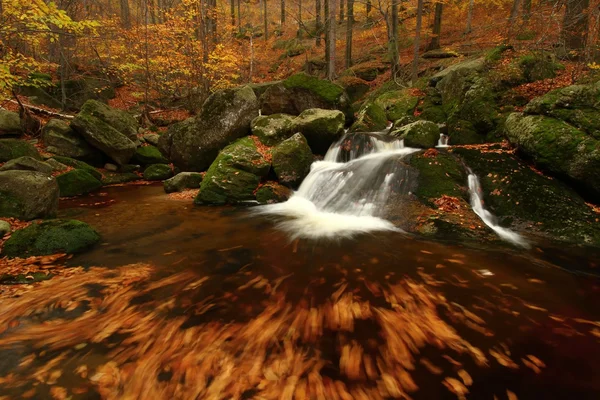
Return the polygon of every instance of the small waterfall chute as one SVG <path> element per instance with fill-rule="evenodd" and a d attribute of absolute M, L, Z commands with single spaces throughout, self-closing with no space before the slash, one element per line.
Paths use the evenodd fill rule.
<path fill-rule="evenodd" d="M 449 147 L 449 136 L 442 133 L 441 135 L 440 133 L 440 137 L 438 141 L 437 148 L 444 148 Z"/>

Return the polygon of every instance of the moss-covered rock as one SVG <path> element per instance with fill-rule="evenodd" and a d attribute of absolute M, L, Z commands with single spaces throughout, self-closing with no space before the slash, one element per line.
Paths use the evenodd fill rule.
<path fill-rule="evenodd" d="M 149 145 L 150 146 L 142 146 L 137 148 L 135 154 L 132 161 L 141 165 L 162 164 L 168 163 L 168 160 L 165 158 L 157 147 Z"/>
<path fill-rule="evenodd" d="M 542 169 L 550 173 L 567 178 L 575 184 L 588 192 L 597 199 L 600 199 L 600 142 L 582 131 L 563 121 L 553 118 L 543 116 L 527 115 L 519 113 L 512 113 L 506 121 L 506 133 L 509 140 L 514 144 L 518 146 L 520 151 L 529 157 Z"/>
<path fill-rule="evenodd" d="M 485 152 L 456 148 L 453 152 L 463 158 L 467 164 L 479 177 L 486 207 L 498 218 L 501 225 L 563 241 L 567 241 L 579 244 L 583 243 L 596 245 L 600 245 L 600 225 L 597 221 L 598 216 L 577 193 L 559 181 L 539 174 L 517 158 L 507 153 Z"/>
<path fill-rule="evenodd" d="M 11 225 L 7 222 L 3 220 L 0 220 L 0 239 L 1 239 L 7 234 L 11 232 Z"/>
<path fill-rule="evenodd" d="M 376 98 L 375 103 L 384 109 L 388 120 L 394 121 L 406 116 L 412 116 L 419 102 L 419 97 L 414 95 L 408 90 L 396 90 L 387 92 Z"/>
<path fill-rule="evenodd" d="M 70 197 L 89 193 L 98 189 L 102 186 L 102 182 L 93 176 L 87 171 L 83 169 L 74 169 L 56 177 L 56 179 L 60 189 L 60 197 Z"/>
<path fill-rule="evenodd" d="M 258 152 L 255 144 L 251 138 L 242 138 L 225 148 L 209 168 L 203 180 L 198 194 L 195 200 L 195 204 L 205 204 L 220 205 L 230 203 L 237 203 L 255 199 L 255 191 L 263 177 L 267 175 L 270 169 L 270 163 Z"/>
<path fill-rule="evenodd" d="M 25 156 L 15 159 L 9 161 L 0 167 L 0 171 L 15 170 L 23 170 L 36 171 L 44 173 L 50 175 L 53 171 L 53 167 L 46 162 L 40 161 L 34 158 Z"/>
<path fill-rule="evenodd" d="M 556 72 L 565 69 L 563 65 L 556 62 L 550 54 L 544 54 L 534 53 L 523 56 L 518 60 L 518 64 L 522 71 L 526 81 L 529 82 L 533 82 L 546 79 L 555 78 L 556 76 Z"/>
<path fill-rule="evenodd" d="M 138 174 L 131 172 L 106 172 L 102 177 L 101 181 L 104 186 L 120 184 L 130 182 L 137 181 L 142 179 Z"/>
<path fill-rule="evenodd" d="M 344 130 L 344 115 L 341 111 L 318 109 L 309 109 L 302 112 L 294 121 L 294 131 L 302 133 L 306 139 L 313 152 L 317 154 L 325 154 L 331 145 L 340 138 Z"/>
<path fill-rule="evenodd" d="M 125 111 L 109 107 L 109 106 L 101 102 L 93 100 L 88 100 L 83 106 L 80 112 L 93 116 L 104 122 L 135 143 L 138 143 L 137 133 L 138 135 L 139 125 L 136 119 L 132 115 Z"/>
<path fill-rule="evenodd" d="M 464 168 L 456 158 L 451 155 L 439 152 L 435 157 L 429 157 L 422 153 L 411 156 L 408 163 L 419 171 L 418 181 L 418 185 L 414 193 L 420 201 L 427 205 L 432 206 L 434 200 L 439 198 L 444 195 L 459 198 L 468 199 L 468 194 L 465 186 L 467 182 L 467 176 Z"/>
<path fill-rule="evenodd" d="M 391 132 L 392 136 L 404 139 L 404 143 L 406 147 L 427 148 L 432 148 L 437 145 L 440 135 L 440 130 L 437 124 L 429 121 L 418 121 L 399 128 Z"/>
<path fill-rule="evenodd" d="M 98 180 L 102 180 L 102 174 L 92 166 L 82 161 L 73 159 L 68 157 L 55 156 L 51 158 L 62 164 L 76 169 L 80 169 L 84 170 L 94 177 Z"/>
<path fill-rule="evenodd" d="M 260 186 L 256 192 L 256 197 L 257 201 L 261 204 L 271 204 L 283 202 L 287 201 L 293 192 L 288 188 L 275 182 L 267 182 Z"/>
<path fill-rule="evenodd" d="M 34 223 L 26 228 L 16 231 L 12 235 L 5 243 L 2 252 L 2 256 L 13 257 L 19 257 L 23 258 L 31 256 L 37 256 L 61 253 L 71 254 L 81 252 L 89 248 L 95 244 L 100 240 L 100 235 L 86 223 L 74 220 L 49 220 L 39 223 Z"/>
<path fill-rule="evenodd" d="M 169 179 L 169 178 L 173 177 L 173 170 L 169 165 L 165 164 L 152 164 L 145 169 L 143 175 L 145 180 L 152 181 L 156 181 Z"/>
<path fill-rule="evenodd" d="M 272 154 L 273 160 L 272 162 L 275 173 L 280 183 L 290 187 L 297 187 L 307 175 L 313 160 L 312 152 L 306 140 L 302 134 L 297 133 L 273 148 Z"/>
<path fill-rule="evenodd" d="M 486 141 L 486 137 L 478 133 L 471 122 L 460 119 L 454 118 L 448 121 L 449 144 L 454 145 L 482 144 Z"/>
<path fill-rule="evenodd" d="M 64 121 L 56 119 L 52 119 L 42 128 L 42 139 L 48 152 L 59 156 L 63 156 L 93 162 L 99 162 L 102 158 L 99 152 L 85 141 L 82 136 L 77 133 Z"/>
<path fill-rule="evenodd" d="M 258 137 L 262 143 L 268 146 L 273 146 L 290 137 L 294 132 L 294 117 L 286 114 L 274 114 L 270 115 L 257 117 L 252 121 L 251 126 L 252 134 Z"/>
<path fill-rule="evenodd" d="M 31 157 L 37 159 L 41 159 L 41 158 L 36 148 L 31 144 L 25 141 L 16 139 L 0 139 L 0 163 L 25 156 Z"/>
<path fill-rule="evenodd" d="M 0 110 L 0 136 L 20 136 L 23 132 L 19 115 L 18 113 L 13 112 L 5 110 Z"/>
<path fill-rule="evenodd" d="M 365 81 L 369 82 L 373 81 L 382 73 L 388 70 L 390 68 L 387 65 L 376 61 L 369 61 L 367 62 L 361 63 L 353 66 L 347 70 L 342 74 L 345 76 L 355 76 Z"/>
<path fill-rule="evenodd" d="M 353 103 L 362 98 L 369 91 L 370 87 L 366 81 L 354 76 L 343 76 L 336 81 L 336 83 L 344 88 L 349 97 L 350 102 Z"/>
<path fill-rule="evenodd" d="M 0 172 L 0 217 L 12 217 L 27 220 L 52 216 L 57 212 L 59 197 L 59 188 L 55 179 L 43 173 L 32 171 L 12 170 Z"/>
<path fill-rule="evenodd" d="M 386 114 L 383 108 L 376 103 L 366 101 L 362 106 L 357 113 L 355 121 L 349 131 L 358 132 L 369 132 L 382 131 L 387 127 L 388 121 Z"/>
<path fill-rule="evenodd" d="M 199 188 L 202 182 L 203 178 L 200 173 L 190 172 L 182 172 L 169 179 L 164 181 L 164 189 L 166 193 L 180 192 L 186 189 L 195 189 Z"/>

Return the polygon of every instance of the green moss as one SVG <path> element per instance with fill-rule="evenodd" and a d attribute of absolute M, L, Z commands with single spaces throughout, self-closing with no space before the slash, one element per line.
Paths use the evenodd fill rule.
<path fill-rule="evenodd" d="M 91 175 L 88 171 L 81 169 L 75 169 L 55 177 L 59 186 L 61 197 L 70 197 L 89 193 L 100 188 L 102 186 L 102 182 Z"/>
<path fill-rule="evenodd" d="M 146 146 L 138 147 L 134 156 L 133 161 L 142 165 L 159 164 L 165 164 L 169 162 L 162 154 L 159 149 L 154 146 Z"/>
<path fill-rule="evenodd" d="M 450 140 L 450 144 L 453 145 L 481 144 L 485 142 L 485 136 L 478 133 L 473 126 L 471 122 L 463 120 L 458 119 L 454 119 L 448 122 L 448 133 Z"/>
<path fill-rule="evenodd" d="M 413 115 L 416 108 L 419 102 L 419 96 L 414 96 L 407 90 L 395 90 L 383 94 L 374 101 L 385 110 L 388 120 L 394 121 L 408 115 Z"/>
<path fill-rule="evenodd" d="M 165 180 L 171 178 L 173 175 L 173 170 L 169 165 L 165 164 L 152 164 L 145 169 L 143 175 L 144 179 L 151 181 Z"/>
<path fill-rule="evenodd" d="M 140 176 L 134 173 L 130 172 L 124 172 L 120 173 L 112 172 L 108 172 L 103 175 L 102 181 L 102 185 L 111 185 L 125 183 L 134 181 L 141 180 Z"/>
<path fill-rule="evenodd" d="M 424 148 L 432 148 L 437 145 L 440 135 L 440 130 L 436 123 L 428 121 L 417 121 L 401 127 L 391 132 L 391 135 L 397 137 L 404 139 L 404 144 L 409 147 Z"/>
<path fill-rule="evenodd" d="M 38 224 L 34 223 L 28 227 L 14 232 L 9 240 L 7 240 L 2 251 L 2 256 L 15 257 L 23 257 L 45 255 L 60 253 L 64 253 L 71 254 L 80 252 L 85 250 L 99 241 L 100 237 L 98 233 L 86 223 L 74 220 L 48 220 Z"/>
<path fill-rule="evenodd" d="M 68 157 L 56 156 L 51 157 L 60 163 L 73 168 L 78 169 L 84 170 L 97 179 L 100 180 L 102 179 L 102 174 L 92 166 L 82 161 L 76 160 Z"/>
<path fill-rule="evenodd" d="M 338 104 L 340 99 L 344 93 L 344 89 L 340 86 L 326 80 L 322 80 L 304 73 L 298 73 L 290 77 L 283 81 L 284 88 L 293 89 L 305 89 L 317 95 L 330 104 Z"/>
<path fill-rule="evenodd" d="M 353 103 L 362 98 L 369 91 L 370 87 L 367 82 L 359 78 L 351 76 L 345 76 L 338 79 L 336 83 L 341 86 L 345 89 L 350 99 L 351 103 Z"/>
<path fill-rule="evenodd" d="M 485 58 L 487 62 L 493 63 L 497 62 L 501 60 L 504 53 L 505 52 L 513 49 L 513 47 L 509 45 L 503 44 L 494 48 L 487 53 Z"/>
<path fill-rule="evenodd" d="M 275 182 L 267 182 L 259 188 L 256 192 L 256 197 L 257 201 L 261 204 L 270 204 L 283 202 L 287 200 L 291 195 L 290 189 Z"/>
<path fill-rule="evenodd" d="M 252 134 L 258 137 L 262 143 L 268 146 L 272 146 L 277 144 L 291 136 L 294 132 L 294 122 L 293 124 L 294 117 L 286 114 L 274 114 L 266 116 L 257 116 L 251 123 Z"/>
<path fill-rule="evenodd" d="M 363 105 L 357 114 L 356 121 L 352 126 L 351 131 L 358 132 L 365 132 L 380 131 L 386 128 L 388 120 L 384 109 L 378 104 L 367 101 Z"/>
<path fill-rule="evenodd" d="M 28 156 L 40 160 L 41 158 L 36 148 L 31 144 L 25 141 L 16 139 L 0 139 L 0 163 L 25 156 Z"/>
<path fill-rule="evenodd" d="M 410 165 L 418 169 L 420 173 L 418 181 L 418 186 L 414 194 L 424 203 L 428 205 L 433 206 L 432 200 L 439 198 L 445 195 L 467 199 L 467 194 L 464 187 L 467 181 L 467 177 L 464 168 L 456 158 L 448 154 L 438 153 L 438 155 L 432 158 L 426 157 L 422 154 L 418 154 L 411 157 L 409 161 Z"/>
<path fill-rule="evenodd" d="M 298 133 L 276 146 L 273 150 L 273 168 L 279 180 L 279 182 L 287 186 L 295 187 L 299 185 L 309 172 L 313 159 L 310 147 L 302 134 Z"/>
<path fill-rule="evenodd" d="M 22 217 L 24 205 L 21 200 L 14 196 L 9 192 L 4 191 L 0 191 L 0 217 L 9 217 L 20 218 Z"/>
<path fill-rule="evenodd" d="M 547 55 L 536 53 L 522 56 L 518 60 L 518 66 L 522 69 L 525 79 L 529 82 L 534 82 L 540 80 L 548 79 L 556 77 L 556 71 L 563 70 L 565 66 L 554 61 Z"/>

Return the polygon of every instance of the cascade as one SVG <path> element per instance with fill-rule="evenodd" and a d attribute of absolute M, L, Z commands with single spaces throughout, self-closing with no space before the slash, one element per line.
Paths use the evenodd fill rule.
<path fill-rule="evenodd" d="M 439 137 L 438 143 L 436 147 L 440 148 L 444 148 L 449 147 L 449 136 L 446 135 L 442 133 L 441 135 L 440 133 L 440 139 Z"/>

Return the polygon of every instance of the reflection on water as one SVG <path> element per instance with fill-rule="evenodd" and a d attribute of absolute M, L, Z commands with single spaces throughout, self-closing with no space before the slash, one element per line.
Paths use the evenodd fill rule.
<path fill-rule="evenodd" d="M 50 282 L 21 298 L 5 300 L 0 308 L 0 396 L 39 398 L 190 398 L 206 399 L 235 398 L 279 398 L 368 399 L 409 397 L 417 399 L 460 398 L 581 399 L 600 397 L 600 331 L 599 280 L 587 274 L 595 269 L 595 255 L 552 249 L 522 251 L 504 248 L 476 249 L 454 244 L 427 242 L 389 232 L 333 242 L 293 241 L 271 227 L 271 222 L 248 216 L 248 209 L 196 208 L 185 202 L 169 200 L 159 187 L 110 188 L 107 195 L 72 201 L 60 214 L 89 222 L 102 232 L 103 244 L 71 261 L 74 265 L 103 266 Z M 107 202 L 108 206 L 87 207 L 78 205 Z M 578 275 L 561 268 L 578 268 Z"/>

